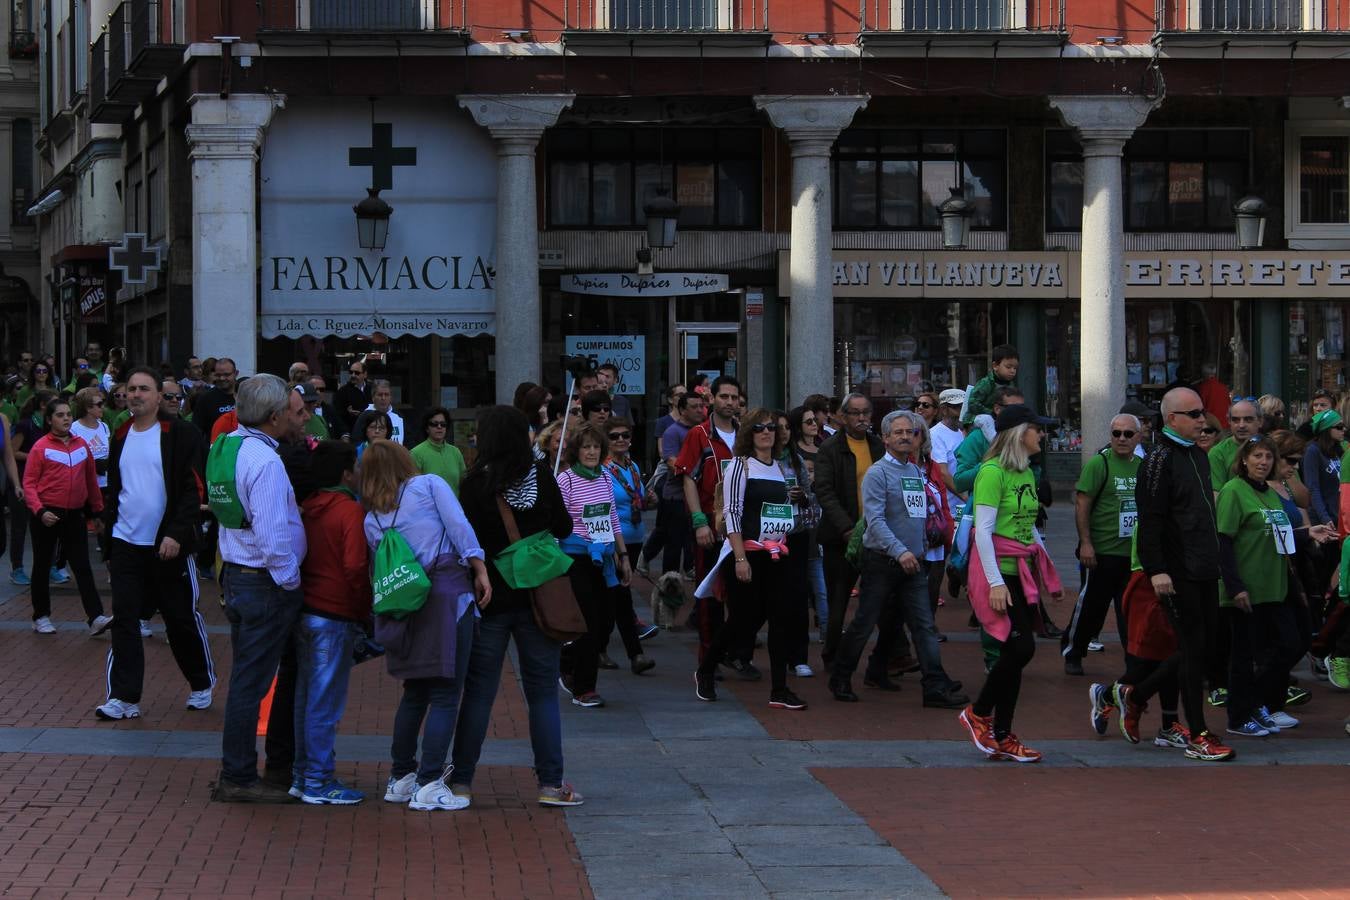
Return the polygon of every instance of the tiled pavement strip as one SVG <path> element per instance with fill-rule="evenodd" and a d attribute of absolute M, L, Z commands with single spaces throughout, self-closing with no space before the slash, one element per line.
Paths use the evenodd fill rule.
<path fill-rule="evenodd" d="M 764 709 L 767 686 L 723 683 L 718 704 L 700 704 L 691 697 L 692 635 L 664 634 L 646 648 L 659 664 L 649 677 L 603 672 L 600 688 L 610 702 L 603 712 L 563 706 L 568 778 L 588 795 L 586 805 L 566 812 L 566 825 L 591 891 L 598 897 L 925 896 L 979 891 L 928 859 L 923 845 L 912 861 L 905 854 L 866 783 L 891 784 L 882 772 L 932 768 L 952 772 L 958 792 L 965 769 L 983 780 L 993 768 L 962 740 L 949 712 L 918 709 L 920 696 L 912 676 L 903 693 L 885 697 L 866 691 L 857 707 L 830 701 L 821 677 L 794 684 L 813 706 L 802 714 Z M 38 683 L 58 675 L 85 679 L 54 717 L 23 708 L 0 710 L 0 764 L 22 769 L 64 756 L 96 768 L 124 756 L 132 770 L 163 765 L 186 773 L 177 816 L 214 816 L 204 792 L 219 752 L 218 729 L 225 674 L 212 712 L 168 715 L 169 727 L 155 728 L 160 711 L 147 702 L 146 719 L 113 726 L 91 720 L 104 646 L 68 633 L 44 640 L 27 633 L 26 595 L 0 604 L 0 640 L 15 648 L 40 640 L 60 641 L 59 666 Z M 542 834 L 539 853 L 567 853 L 566 835 L 550 835 L 551 813 L 530 808 L 528 769 L 531 759 L 519 698 L 507 688 L 488 744 L 473 809 L 451 815 L 457 832 L 498 805 Z M 1172 752 L 1144 750 L 1119 740 L 1082 738 L 1086 704 L 1079 700 L 1065 721 L 1022 725 L 1028 739 L 1046 754 L 1043 779 L 1086 769 L 1136 771 L 1193 766 Z M 389 677 L 365 666 L 353 683 L 353 708 L 337 744 L 342 770 L 370 792 L 387 772 L 389 726 L 397 694 Z M 1343 765 L 1347 745 L 1337 726 L 1347 704 L 1330 705 L 1324 692 L 1308 710 L 1323 707 L 1316 736 L 1241 745 L 1238 767 Z M 356 811 L 289 809 L 267 814 L 295 829 L 291 816 L 329 826 L 328 842 L 350 840 L 353 826 L 386 828 L 391 810 L 374 798 Z M 978 650 L 952 608 L 943 613 L 953 641 L 943 647 L 949 666 L 975 689 Z M 293 868 L 279 862 L 240 882 L 237 868 L 219 889 L 306 891 Z M 485 887 L 464 876 L 463 889 L 503 896 L 538 894 L 527 865 Z M 13 814 L 12 778 L 0 771 L 0 841 L 8 845 L 24 816 Z M 1041 641 L 1036 665 L 1055 675 L 1056 697 L 1085 695 L 1088 679 L 1076 679 L 1061 691 L 1053 645 Z M 344 885 L 355 895 L 388 889 L 416 895 L 417 882 L 373 881 L 357 872 Z M 228 632 L 211 599 L 204 597 L 219 669 L 227 670 Z M 183 690 L 158 638 L 147 651 L 148 663 L 172 683 L 173 697 Z M 0 887 L 23 895 L 26 886 L 14 868 L 16 844 L 0 858 Z M 1090 658 L 1093 675 L 1108 681 L 1119 655 Z M 545 882 L 557 895 L 574 895 L 585 888 L 557 878 Z M 1045 700 L 1029 685 L 1023 696 L 1024 719 Z M 79 608 L 70 592 L 57 592 L 58 617 Z M 1062 524 L 1051 532 L 1051 546 L 1073 548 Z M 24 672 L 11 669 L 4 679 L 12 692 Z M 896 788 L 892 804 L 904 810 L 908 793 Z M 158 804 L 136 807 L 153 819 Z M 184 886 L 211 893 L 210 882 Z M 1073 582 L 1069 556 L 1060 569 Z M 1067 619 L 1067 600 L 1056 616 Z"/>

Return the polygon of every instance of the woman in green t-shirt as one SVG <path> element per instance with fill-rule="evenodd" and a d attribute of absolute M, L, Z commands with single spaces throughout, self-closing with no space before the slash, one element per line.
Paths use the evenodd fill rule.
<path fill-rule="evenodd" d="M 1278 494 L 1268 486 L 1277 457 L 1276 443 L 1264 436 L 1240 445 L 1234 465 L 1234 475 L 1218 493 L 1216 516 L 1223 584 L 1220 601 L 1231 639 L 1227 712 L 1229 733 L 1259 738 L 1298 725 L 1298 721 L 1283 711 L 1290 671 L 1302 656 L 1302 643 L 1292 605 L 1286 602 L 1289 592 L 1299 590 L 1297 579 L 1290 579 L 1290 561 L 1296 550 L 1296 532 L 1302 532 L 1321 542 L 1330 536 L 1323 525 L 1309 529 L 1301 519 L 1294 521 Z"/>
<path fill-rule="evenodd" d="M 1000 643 L 999 657 L 988 673 L 978 697 L 959 716 L 977 747 L 992 759 L 1038 762 L 1042 754 L 1022 744 L 1011 730 L 1024 668 L 1035 654 L 1035 623 L 1028 596 L 1031 591 L 1060 599 L 1063 590 L 1035 527 L 1039 503 L 1030 457 L 1039 451 L 1044 427 L 1048 422 L 1022 403 L 1003 407 L 996 421 L 996 434 L 973 483 L 975 522 L 969 588 L 972 607 L 985 630 Z"/>

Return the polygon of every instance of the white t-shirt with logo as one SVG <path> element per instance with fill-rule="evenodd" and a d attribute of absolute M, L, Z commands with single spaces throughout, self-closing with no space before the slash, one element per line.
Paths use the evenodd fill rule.
<path fill-rule="evenodd" d="M 141 433 L 132 426 L 128 431 L 119 461 L 121 484 L 118 501 L 118 518 L 113 529 L 113 538 L 138 546 L 153 546 L 160 524 L 164 517 L 167 501 L 160 447 L 162 429 L 157 424 Z"/>
<path fill-rule="evenodd" d="M 93 429 L 83 425 L 81 421 L 77 419 L 71 425 L 72 432 L 86 441 L 91 449 L 92 455 L 95 460 L 107 460 L 110 450 L 110 430 L 107 424 L 96 420 L 96 425 Z M 107 488 L 107 474 L 98 475 L 99 488 Z"/>

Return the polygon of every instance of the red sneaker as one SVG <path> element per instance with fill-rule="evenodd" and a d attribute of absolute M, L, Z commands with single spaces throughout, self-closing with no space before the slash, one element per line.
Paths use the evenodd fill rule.
<path fill-rule="evenodd" d="M 1132 699 L 1132 686 L 1118 683 L 1114 687 L 1113 693 L 1116 704 L 1120 711 L 1119 722 L 1120 731 L 1127 741 L 1134 744 L 1140 743 L 1139 724 L 1140 718 L 1147 705 L 1136 704 Z"/>
<path fill-rule="evenodd" d="M 957 717 L 968 731 L 972 741 L 980 751 L 991 757 L 999 752 L 999 746 L 993 735 L 993 717 L 982 717 L 973 712 L 973 705 L 967 705 Z"/>
<path fill-rule="evenodd" d="M 1224 745 L 1209 731 L 1205 731 L 1191 739 L 1185 751 L 1185 757 L 1203 761 L 1225 761 L 1235 758 L 1235 751 L 1231 748 Z"/>
<path fill-rule="evenodd" d="M 997 743 L 998 751 L 990 758 L 1011 760 L 1022 763 L 1036 763 L 1042 759 L 1042 754 L 1038 751 L 1025 746 L 1015 734 L 1010 734 Z"/>

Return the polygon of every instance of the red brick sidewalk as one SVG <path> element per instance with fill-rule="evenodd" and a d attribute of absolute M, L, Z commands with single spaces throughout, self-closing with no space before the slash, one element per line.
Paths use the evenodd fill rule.
<path fill-rule="evenodd" d="M 1344 853 L 1345 776 L 1343 768 L 1195 766 L 1173 769 L 1039 769 L 994 763 L 975 769 L 814 769 L 813 774 L 952 897 L 1077 896 L 1350 897 L 1350 856 Z"/>
<path fill-rule="evenodd" d="M 216 761 L 0 754 L 0 895 L 30 897 L 413 897 L 591 897 L 588 882 L 562 812 L 537 806 L 533 773 L 524 768 L 488 767 L 479 771 L 472 808 L 451 813 L 419 813 L 382 801 L 387 765 L 339 763 L 338 776 L 368 793 L 368 801 L 356 807 L 254 806 L 209 803 L 208 784 L 219 770 Z"/>

